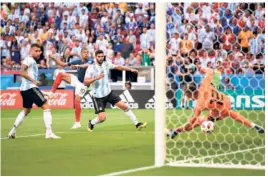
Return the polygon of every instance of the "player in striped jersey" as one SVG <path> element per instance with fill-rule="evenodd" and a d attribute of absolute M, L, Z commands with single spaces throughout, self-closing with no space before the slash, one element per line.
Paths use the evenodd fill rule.
<path fill-rule="evenodd" d="M 43 93 L 39 90 L 38 85 L 39 87 L 40 83 L 37 79 L 38 79 L 38 69 L 36 61 L 40 58 L 41 51 L 41 47 L 37 44 L 32 44 L 31 46 L 30 55 L 23 60 L 22 65 L 20 70 L 20 74 L 22 77 L 22 81 L 20 89 L 23 102 L 23 109 L 19 114 L 16 119 L 13 127 L 9 133 L 7 138 L 12 138 L 13 140 L 16 136 L 16 130 L 18 127 L 22 122 L 26 116 L 30 113 L 33 103 L 34 103 L 39 107 L 43 108 L 43 113 L 46 130 L 46 133 L 45 138 L 50 139 L 57 139 L 61 138 L 57 136 L 52 132 L 51 124 L 52 126 L 52 117 L 49 105 L 48 105 L 47 101 L 44 97 Z"/>
<path fill-rule="evenodd" d="M 105 121 L 106 117 L 105 109 L 107 102 L 111 103 L 111 104 L 116 106 L 125 111 L 126 115 L 132 120 L 138 130 L 146 127 L 147 123 L 142 123 L 137 121 L 136 117 L 126 104 L 121 100 L 119 96 L 115 95 L 111 89 L 109 83 L 109 73 L 110 69 L 124 70 L 133 72 L 134 74 L 139 72 L 135 69 L 130 68 L 113 64 L 109 61 L 105 61 L 104 56 L 104 52 L 101 50 L 97 50 L 95 53 L 95 57 L 96 59 L 94 64 L 90 65 L 87 69 L 86 74 L 84 80 L 84 85 L 88 86 L 92 83 L 92 89 L 90 93 L 91 94 L 95 110 L 95 112 L 99 116 L 94 119 L 89 121 L 88 127 L 88 131 L 92 131 L 95 125 L 104 121 Z"/>
<path fill-rule="evenodd" d="M 81 59 L 76 59 L 71 61 L 67 63 L 58 60 L 51 55 L 48 56 L 57 63 L 57 64 L 63 66 L 61 67 L 66 67 L 70 66 L 72 68 L 77 68 L 78 72 L 78 77 L 72 74 L 66 73 L 59 73 L 56 77 L 56 79 L 53 84 L 51 92 L 52 92 L 51 97 L 56 91 L 56 90 L 62 81 L 63 80 L 75 87 L 75 123 L 72 128 L 72 129 L 76 129 L 81 127 L 80 121 L 81 113 L 81 108 L 80 101 L 82 97 L 83 97 L 87 90 L 87 88 L 83 83 L 84 78 L 86 70 L 89 65 L 93 63 L 93 59 L 88 58 L 88 49 L 84 48 L 81 51 Z"/>

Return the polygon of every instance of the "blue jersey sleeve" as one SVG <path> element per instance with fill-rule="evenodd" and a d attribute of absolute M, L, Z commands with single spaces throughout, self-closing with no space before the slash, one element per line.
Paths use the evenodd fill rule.
<path fill-rule="evenodd" d="M 69 67 L 70 66 L 73 65 L 82 64 L 81 60 L 80 59 L 76 59 L 74 60 L 73 60 L 67 63 Z"/>
<path fill-rule="evenodd" d="M 94 62 L 94 60 L 90 58 L 90 60 L 89 58 L 87 63 L 89 64 L 93 64 Z"/>

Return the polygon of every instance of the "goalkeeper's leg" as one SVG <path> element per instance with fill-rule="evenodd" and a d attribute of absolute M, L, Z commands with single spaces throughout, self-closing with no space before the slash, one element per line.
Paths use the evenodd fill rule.
<path fill-rule="evenodd" d="M 243 116 L 237 112 L 233 111 L 230 110 L 228 113 L 229 116 L 233 119 L 249 127 L 255 128 L 259 133 L 264 133 L 264 129 L 260 126 L 254 123 L 247 119 Z"/>

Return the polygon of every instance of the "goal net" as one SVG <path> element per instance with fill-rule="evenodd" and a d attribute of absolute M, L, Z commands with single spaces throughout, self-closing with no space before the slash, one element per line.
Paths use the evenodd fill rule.
<path fill-rule="evenodd" d="M 196 83 L 199 87 L 204 77 L 197 69 L 196 65 L 212 68 L 218 75 L 214 77 L 213 84 L 219 91 L 227 95 L 230 99 L 232 110 L 236 111 L 247 119 L 263 127 L 265 124 L 265 101 L 264 60 L 265 56 L 264 47 L 265 23 L 264 14 L 265 8 L 264 3 L 166 3 L 166 51 L 166 91 L 172 91 L 176 102 L 176 108 L 166 110 L 166 127 L 169 129 L 175 129 L 185 124 L 192 117 L 195 102 L 187 98 L 184 93 L 183 88 L 192 82 Z M 173 166 L 189 166 L 208 167 L 231 168 L 240 168 L 265 169 L 265 138 L 264 134 L 259 134 L 257 130 L 234 120 L 230 117 L 227 117 L 222 120 L 214 122 L 215 126 L 213 133 L 209 134 L 203 133 L 199 126 L 191 131 L 183 132 L 179 133 L 173 140 L 167 136 L 165 146 L 165 164 Z M 206 111 L 201 114 L 206 115 L 210 113 Z"/>

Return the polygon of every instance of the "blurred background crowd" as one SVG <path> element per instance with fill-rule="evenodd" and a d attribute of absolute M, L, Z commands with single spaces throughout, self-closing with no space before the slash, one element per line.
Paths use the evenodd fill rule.
<path fill-rule="evenodd" d="M 89 57 L 93 58 L 95 50 L 102 49 L 105 53 L 106 57 L 111 60 L 114 64 L 129 66 L 150 66 L 154 64 L 155 26 L 155 7 L 154 3 L 77 3 L 66 2 L 58 3 L 42 3 L 1 3 L 1 26 L 0 30 L 1 36 L 1 68 L 3 71 L 8 70 L 18 70 L 25 57 L 29 55 L 30 45 L 33 43 L 37 43 L 43 46 L 41 59 L 38 63 L 39 68 L 57 68 L 56 64 L 48 58 L 48 54 L 52 54 L 57 58 L 64 60 L 67 62 L 79 56 L 82 47 L 86 47 L 89 51 Z"/>
<path fill-rule="evenodd" d="M 265 53 L 264 49 L 265 43 L 265 3 L 213 3 L 167 3 L 167 22 L 166 26 L 168 39 L 167 46 L 167 69 L 168 77 L 172 79 L 175 73 L 194 75 L 199 74 L 196 70 L 196 65 L 206 66 L 217 70 L 223 74 L 264 74 L 264 65 Z"/>
<path fill-rule="evenodd" d="M 47 57 L 51 52 L 55 57 L 67 62 L 78 57 L 82 48 L 86 47 L 89 51 L 89 57 L 93 58 L 95 50 L 101 49 L 105 52 L 106 58 L 110 60 L 115 64 L 129 66 L 153 66 L 155 57 L 155 3 L 149 3 L 66 3 L 37 3 L 1 3 L 1 39 L 0 43 L 1 49 L 1 71 L 18 70 L 23 59 L 29 55 L 30 45 L 37 42 L 43 46 L 41 59 L 38 63 L 39 68 L 57 68 L 56 64 Z M 167 21 L 166 28 L 167 42 L 166 46 L 167 60 L 167 76 L 173 80 L 175 75 L 188 74 L 189 77 L 199 74 L 196 69 L 196 65 L 206 66 L 217 70 L 223 74 L 264 74 L 265 50 L 265 3 L 167 3 Z"/>

